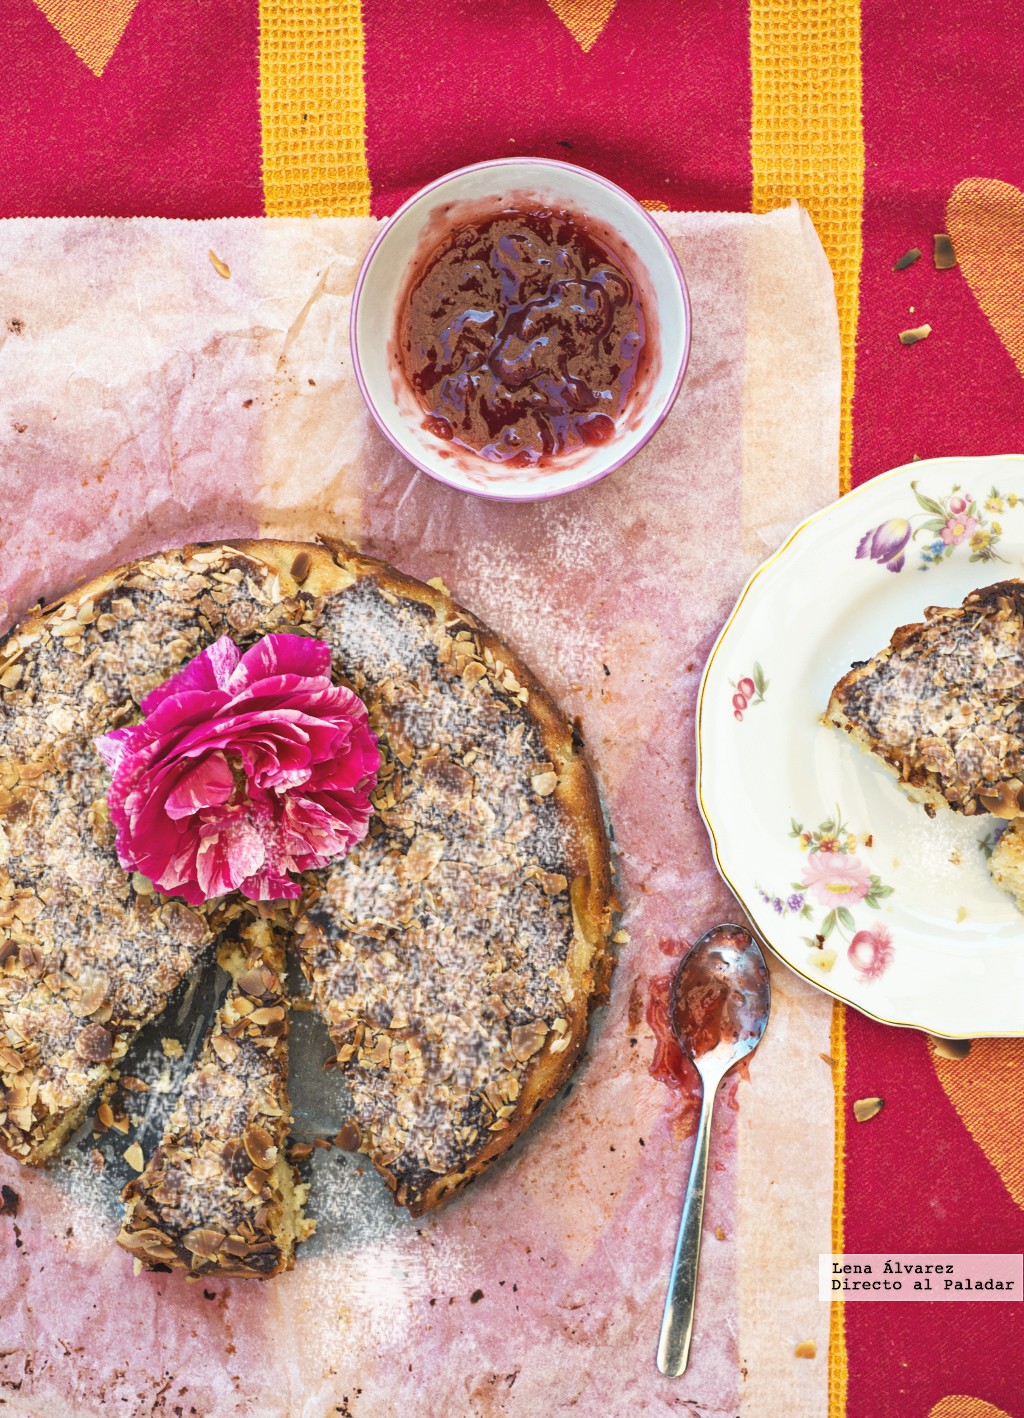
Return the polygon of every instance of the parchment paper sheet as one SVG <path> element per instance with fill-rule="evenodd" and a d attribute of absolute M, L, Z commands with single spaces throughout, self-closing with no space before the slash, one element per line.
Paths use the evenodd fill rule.
<path fill-rule="evenodd" d="M 468 499 L 416 473 L 377 435 L 349 369 L 346 322 L 355 273 L 377 225 L 371 219 L 200 222 L 29 220 L 0 223 L 0 590 L 6 622 L 88 574 L 157 547 L 224 536 L 341 534 L 421 577 L 437 576 L 523 653 L 571 716 L 578 713 L 612 824 L 628 942 L 575 1083 L 488 1178 L 433 1219 L 391 1218 L 371 1176 L 354 1196 L 325 1185 L 311 1201 L 319 1236 L 291 1273 L 266 1284 L 189 1284 L 180 1276 L 133 1276 L 108 1219 L 60 1173 L 29 1175 L 4 1158 L 0 1174 L 23 1198 L 17 1224 L 0 1218 L 0 1409 L 49 1417 L 119 1413 L 314 1418 L 375 1415 L 701 1414 L 703 1418 L 826 1413 L 827 1308 L 816 1300 L 816 1253 L 829 1248 L 832 1148 L 827 999 L 777 967 L 773 1024 L 744 1081 L 730 1081 L 719 1099 L 692 1365 L 682 1380 L 662 1379 L 652 1362 L 689 1153 L 692 1106 L 648 1075 L 654 1040 L 644 1018 L 651 978 L 669 973 L 685 942 L 739 910 L 715 871 L 694 799 L 693 714 L 703 661 L 745 578 L 798 520 L 836 496 L 840 349 L 830 271 L 807 216 L 796 206 L 765 216 L 661 215 L 689 280 L 695 326 L 690 368 L 671 418 L 638 457 L 594 489 L 522 508 Z M 794 1360 L 793 1344 L 815 1337 L 818 1360 Z M 231 268 L 229 280 L 215 273 L 209 249 Z"/>

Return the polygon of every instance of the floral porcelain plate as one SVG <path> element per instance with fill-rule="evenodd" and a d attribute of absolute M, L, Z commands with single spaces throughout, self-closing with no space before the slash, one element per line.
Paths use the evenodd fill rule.
<path fill-rule="evenodd" d="M 800 975 L 876 1019 L 951 1037 L 1024 1035 L 1024 915 L 992 883 L 985 867 L 1000 824 L 990 816 L 966 818 L 941 810 L 932 821 L 899 790 L 893 775 L 820 719 L 835 683 L 853 664 L 885 648 L 897 626 L 921 620 L 926 606 L 958 606 L 969 591 L 1001 579 L 1024 577 L 1024 456 L 924 460 L 878 477 L 806 521 L 749 581 L 713 650 L 703 676 L 697 718 L 699 801 L 720 869 L 764 941 Z"/>

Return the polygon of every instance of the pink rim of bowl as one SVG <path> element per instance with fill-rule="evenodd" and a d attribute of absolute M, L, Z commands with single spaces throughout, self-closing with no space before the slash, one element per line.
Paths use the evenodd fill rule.
<path fill-rule="evenodd" d="M 678 394 L 688 363 L 691 334 L 691 310 L 686 280 L 668 239 L 646 210 L 616 184 L 579 166 L 546 159 L 515 157 L 474 164 L 443 175 L 409 198 L 381 228 L 362 263 L 353 292 L 350 321 L 350 349 L 356 378 L 366 406 L 383 435 L 408 460 L 427 475 L 456 490 L 499 501 L 532 501 L 565 495 L 600 481 L 628 461 L 650 440 L 668 414 Z M 577 210 L 588 212 L 576 189 L 590 185 L 603 196 L 604 203 L 618 208 L 623 221 L 601 217 L 625 241 L 631 229 L 654 234 L 656 240 L 647 251 L 662 263 L 659 271 L 645 270 L 649 281 L 648 310 L 653 303 L 658 328 L 662 370 L 644 408 L 638 427 L 588 451 L 575 465 L 554 463 L 551 468 L 498 471 L 499 467 L 466 454 L 462 466 L 440 467 L 424 461 L 419 409 L 399 409 L 392 380 L 381 377 L 396 319 L 395 300 L 407 277 L 419 236 L 441 200 L 480 200 L 484 195 L 476 176 L 494 173 L 496 197 L 510 191 L 537 191 L 541 200 L 561 200 Z M 370 336 L 377 347 L 360 349 L 360 306 L 383 250 L 409 213 L 419 208 L 423 219 L 406 233 L 392 261 L 390 305 Z M 370 390 L 366 365 L 375 360 L 378 366 L 376 398 Z M 675 297 L 679 302 L 673 322 L 665 319 L 666 307 Z M 465 468 L 479 463 L 482 481 L 475 482 Z M 659 281 L 667 301 L 654 297 Z M 522 176 L 514 180 L 509 169 L 522 169 Z M 609 461 L 600 463 L 602 451 Z"/>

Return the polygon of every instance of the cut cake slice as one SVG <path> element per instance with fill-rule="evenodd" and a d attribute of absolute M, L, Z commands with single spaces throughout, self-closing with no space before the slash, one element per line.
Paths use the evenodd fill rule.
<path fill-rule="evenodd" d="M 266 1278 L 294 1265 L 294 1245 L 315 1229 L 301 1214 L 306 1195 L 283 1152 L 291 1120 L 287 1092 L 287 1040 L 289 1003 L 284 986 L 284 943 L 269 920 L 258 918 L 221 946 L 217 957 L 233 981 L 165 1129 L 161 1143 L 141 1175 L 124 1187 L 125 1217 L 117 1242 L 136 1257 L 136 1270 L 160 1266 L 189 1271 L 192 1275 Z"/>
<path fill-rule="evenodd" d="M 947 806 L 965 815 L 987 814 L 1010 820 L 1024 814 L 1024 581 L 1009 580 L 970 592 L 959 608 L 927 608 L 924 622 L 897 628 L 888 647 L 868 661 L 857 664 L 834 686 L 824 720 L 849 734 L 858 745 L 895 772 L 904 791 L 933 815 L 936 807 Z"/>

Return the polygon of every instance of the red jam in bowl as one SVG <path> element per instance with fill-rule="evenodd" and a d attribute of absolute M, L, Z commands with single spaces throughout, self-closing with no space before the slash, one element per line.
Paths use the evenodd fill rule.
<path fill-rule="evenodd" d="M 561 211 L 509 209 L 487 219 L 457 226 L 428 254 L 414 276 L 397 330 L 400 364 L 425 413 L 425 429 L 492 462 L 529 467 L 587 445 L 608 442 L 628 404 L 645 363 L 645 322 L 635 283 L 614 254 L 579 219 Z"/>

